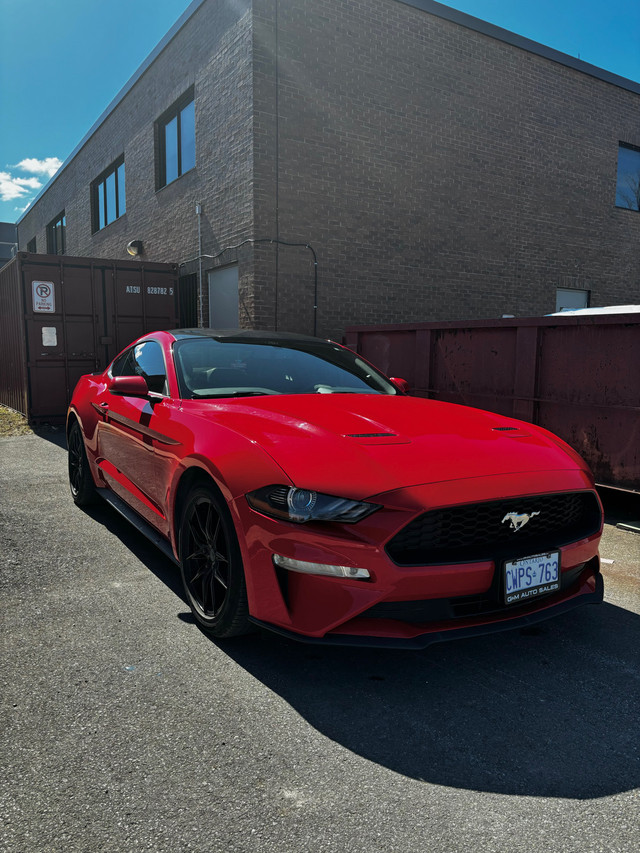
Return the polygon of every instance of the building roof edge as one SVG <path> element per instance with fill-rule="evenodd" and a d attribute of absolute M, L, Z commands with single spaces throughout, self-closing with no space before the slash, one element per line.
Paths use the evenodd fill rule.
<path fill-rule="evenodd" d="M 640 95 L 640 83 L 606 70 L 493 24 L 433 0 L 396 0 L 401 3 L 421 10 L 517 47 L 596 78 Z"/>

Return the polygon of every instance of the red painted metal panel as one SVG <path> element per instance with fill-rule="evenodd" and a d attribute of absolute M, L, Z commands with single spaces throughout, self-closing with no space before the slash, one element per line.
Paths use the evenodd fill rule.
<path fill-rule="evenodd" d="M 516 330 L 511 330 L 509 335 L 497 335 L 493 329 L 479 329 L 475 335 L 465 328 L 433 329 L 431 343 L 431 360 L 430 383 L 427 388 L 421 390 L 431 397 L 497 411 L 503 414 L 512 414 L 512 402 L 507 394 L 513 390 L 516 365 L 516 349 L 517 341 Z"/>
<path fill-rule="evenodd" d="M 27 373 L 23 318 L 24 311 L 22 293 L 20 285 L 19 268 L 14 259 L 0 270 L 0 403 L 20 412 L 26 412 L 28 403 L 27 398 Z"/>
<path fill-rule="evenodd" d="M 24 413 L 31 423 L 63 423 L 71 393 L 80 375 L 104 368 L 115 355 L 131 341 L 148 331 L 178 326 L 177 265 L 132 261 L 82 258 L 21 253 L 0 272 L 0 318 L 0 362 L 11 367 L 0 368 L 0 402 Z"/>
<path fill-rule="evenodd" d="M 379 335 L 373 334 L 363 339 L 360 352 L 363 356 L 377 365 L 385 363 L 385 368 L 381 368 L 388 376 L 395 376 L 406 379 L 412 387 L 415 387 L 416 361 L 415 334 L 412 330 L 407 332 L 402 330 Z"/>
<path fill-rule="evenodd" d="M 640 491 L 640 314 L 551 317 L 347 328 L 346 341 L 388 374 L 405 377 L 416 394 L 482 408 L 534 422 L 554 432 L 576 449 L 589 462 L 599 483 Z"/>

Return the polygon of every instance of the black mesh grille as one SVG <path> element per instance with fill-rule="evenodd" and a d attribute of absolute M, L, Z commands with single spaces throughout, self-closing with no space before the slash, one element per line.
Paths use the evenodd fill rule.
<path fill-rule="evenodd" d="M 456 506 L 429 511 L 413 521 L 399 532 L 386 546 L 386 552 L 397 565 L 421 565 L 517 558 L 561 547 L 597 532 L 602 521 L 597 497 L 591 491 L 537 496 Z M 529 521 L 517 531 L 506 517 L 511 513 L 530 515 Z"/>

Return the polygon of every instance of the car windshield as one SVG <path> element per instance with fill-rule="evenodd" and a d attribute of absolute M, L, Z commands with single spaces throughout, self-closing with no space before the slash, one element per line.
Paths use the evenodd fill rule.
<path fill-rule="evenodd" d="M 311 394 L 359 393 L 393 395 L 399 393 L 394 385 L 354 353 L 328 341 L 285 341 L 274 339 L 243 341 L 202 337 L 179 340 L 174 346 L 174 356 L 181 397 L 186 398 L 207 398 L 251 396 L 281 394 Z"/>

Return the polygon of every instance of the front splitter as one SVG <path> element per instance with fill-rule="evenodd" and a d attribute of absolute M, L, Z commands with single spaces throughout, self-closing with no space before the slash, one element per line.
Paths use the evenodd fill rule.
<path fill-rule="evenodd" d="M 378 648 L 412 650 L 421 650 L 437 643 L 482 636 L 500 632 L 528 627 L 557 616 L 584 605 L 602 603 L 604 596 L 604 584 L 602 576 L 599 572 L 595 577 L 596 589 L 591 593 L 585 593 L 542 610 L 512 618 L 495 622 L 440 631 L 429 632 L 412 638 L 401 638 L 331 633 L 321 637 L 310 637 L 249 617 L 251 622 L 257 626 L 298 642 L 316 645 L 345 646 L 367 648 Z"/>

